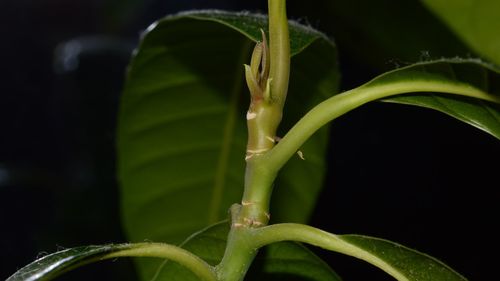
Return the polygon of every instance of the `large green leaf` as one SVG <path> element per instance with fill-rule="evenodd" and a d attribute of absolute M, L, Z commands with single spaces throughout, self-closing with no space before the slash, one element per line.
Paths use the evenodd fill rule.
<path fill-rule="evenodd" d="M 460 85 L 466 88 L 474 88 L 486 93 L 497 96 L 500 101 L 500 70 L 491 65 L 477 60 L 448 59 L 446 60 L 434 61 L 417 64 L 389 72 L 378 77 L 362 87 L 368 87 L 384 85 L 406 81 L 411 84 L 413 81 L 425 79 L 429 81 L 443 82 L 444 84 L 455 85 Z M 479 99 L 443 94 L 416 93 L 384 99 L 384 101 L 407 104 L 429 108 L 440 111 L 482 130 L 500 139 L 500 105 Z"/>
<path fill-rule="evenodd" d="M 319 281 L 337 281 L 341 280 L 332 270 L 329 266 L 305 247 L 295 242 L 279 242 L 263 248 L 256 258 L 254 263 L 251 267 L 245 280 L 296 280 Z M 205 229 L 192 236 L 184 243 L 182 247 L 198 255 L 211 265 L 215 265 L 219 263 L 224 253 L 229 227 L 228 222 L 221 222 Z M 146 280 L 165 280 L 194 281 L 198 280 L 193 274 L 183 267 L 175 263 L 166 261 L 158 270 L 153 277 Z"/>
<path fill-rule="evenodd" d="M 128 78 L 122 98 L 118 134 L 119 174 L 121 183 L 123 220 L 126 231 L 133 242 L 148 239 L 156 241 L 180 242 L 189 234 L 224 217 L 230 205 L 240 200 L 243 186 L 246 133 L 245 114 L 249 98 L 243 82 L 243 63 L 248 62 L 253 43 L 260 37 L 259 29 L 267 26 L 267 19 L 259 15 L 231 13 L 216 11 L 201 11 L 170 16 L 155 23 L 146 32 L 129 68 Z M 286 130 L 311 107 L 336 91 L 338 79 L 334 46 L 326 37 L 310 28 L 291 23 L 292 70 L 289 97 L 282 128 Z M 327 131 L 323 130 L 302 147 L 307 161 L 295 159 L 285 168 L 277 181 L 273 218 L 279 220 L 304 221 L 308 218 L 321 185 L 325 166 L 323 157 L 327 140 Z"/>
<path fill-rule="evenodd" d="M 145 34 L 129 68 L 128 77 L 121 103 L 118 134 L 119 177 L 121 184 L 123 225 L 131 241 L 151 240 L 178 243 L 184 240 L 189 234 L 225 217 L 231 204 L 241 200 L 244 179 L 246 140 L 246 111 L 248 107 L 249 95 L 244 85 L 243 64 L 248 62 L 254 44 L 260 37 L 260 28 L 266 29 L 267 18 L 260 15 L 214 11 L 197 11 L 167 17 L 153 24 Z M 285 131 L 308 110 L 320 101 L 335 93 L 339 79 L 336 69 L 336 55 L 333 43 L 320 33 L 291 21 L 290 31 L 292 60 L 291 83 L 281 131 Z M 325 171 L 324 155 L 327 143 L 328 131 L 323 129 L 301 148 L 305 155 L 306 161 L 295 158 L 285 167 L 277 180 L 271 209 L 273 220 L 303 222 L 309 217 L 320 189 Z M 147 267 L 141 267 L 141 272 L 148 272 Z"/>
<path fill-rule="evenodd" d="M 424 0 L 423 3 L 433 12 L 438 16 L 465 42 L 479 54 L 499 65 L 500 65 L 500 38 L 499 34 L 500 26 L 500 19 L 499 15 L 500 7 L 500 1 L 496 0 L 456 0 L 452 1 L 442 0 Z"/>

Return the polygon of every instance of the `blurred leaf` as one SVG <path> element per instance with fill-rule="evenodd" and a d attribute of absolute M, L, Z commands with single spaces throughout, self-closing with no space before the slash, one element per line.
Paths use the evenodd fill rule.
<path fill-rule="evenodd" d="M 500 38 L 499 34 L 500 28 L 500 1 L 496 0 L 479 0 L 475 1 L 467 0 L 456 0 L 452 1 L 440 0 L 424 0 L 423 3 L 433 12 L 439 17 L 466 43 L 479 54 L 490 60 L 500 66 Z"/>
<path fill-rule="evenodd" d="M 315 281 L 340 281 L 341 279 L 327 264 L 303 245 L 295 242 L 279 242 L 267 246 L 262 250 L 263 254 L 257 257 L 254 265 L 258 270 L 257 272 L 251 271 L 249 274 L 249 280 L 271 280 L 296 281 L 300 280 Z"/>
<path fill-rule="evenodd" d="M 153 1 L 125 0 L 109 0 L 107 1 L 99 2 L 100 8 L 97 10 L 100 21 L 100 26 L 105 28 L 108 33 L 111 32 L 118 33 L 123 30 L 129 27 L 130 24 L 138 21 L 142 17 L 143 17 L 148 7 L 152 5 Z"/>
<path fill-rule="evenodd" d="M 443 24 L 418 0 L 316 0 L 313 5 L 304 5 L 299 1 L 290 1 L 289 8 L 306 17 L 312 25 L 334 37 L 344 58 L 343 68 L 349 76 L 346 81 L 356 80 L 355 87 L 367 79 L 359 76 L 364 72 L 370 71 L 376 74 L 392 69 L 395 65 L 399 65 L 421 61 L 423 59 L 460 56 L 467 56 L 470 52 L 452 32 Z M 352 62 L 357 63 L 353 67 Z"/>
<path fill-rule="evenodd" d="M 341 280 L 332 270 L 328 265 L 306 248 L 300 244 L 292 242 L 281 242 L 267 246 L 258 254 L 245 279 L 246 280 L 285 280 L 290 281 L 294 280 L 321 281 L 337 281 Z M 218 264 L 222 258 L 225 249 L 229 226 L 228 222 L 221 222 L 195 234 L 186 241 L 183 245 L 184 248 L 198 255 L 208 263 L 212 265 Z M 177 264 L 166 261 L 153 279 L 159 281 L 164 280 L 195 281 L 199 280 L 192 273 Z"/>
<path fill-rule="evenodd" d="M 243 64 L 248 62 L 254 43 L 260 36 L 260 28 L 267 27 L 267 19 L 263 16 L 244 13 L 230 13 L 218 11 L 198 11 L 166 17 L 151 26 L 146 32 L 129 68 L 128 78 L 122 99 L 118 133 L 119 175 L 121 183 L 123 222 L 130 239 L 134 241 L 148 240 L 178 243 L 191 233 L 225 217 L 230 205 L 241 200 L 244 178 L 246 142 L 246 113 L 249 97 L 243 81 Z M 292 22 L 290 30 L 292 58 L 291 84 L 282 127 L 284 132 L 314 105 L 336 92 L 338 81 L 335 47 L 323 34 Z M 309 217 L 322 184 L 325 171 L 325 155 L 328 133 L 325 127 L 301 148 L 307 160 L 293 159 L 283 170 L 276 182 L 276 190 L 272 205 L 273 220 L 303 222 Z M 157 266 L 152 263 L 141 267 L 144 276 L 150 276 Z"/>
<path fill-rule="evenodd" d="M 389 72 L 379 76 L 363 86 L 364 87 L 379 86 L 383 84 L 389 85 L 392 83 L 404 82 L 411 83 L 415 81 L 424 79 L 430 81 L 443 82 L 452 86 L 460 86 L 465 88 L 473 88 L 495 96 L 500 97 L 500 71 L 496 68 L 490 65 L 477 60 L 447 59 L 416 64 Z M 500 139 L 500 105 L 482 100 L 454 95 L 421 93 L 414 93 L 414 94 L 391 97 L 382 101 L 384 101 L 414 105 L 429 108 L 440 111 L 482 130 Z M 447 89 L 443 87 L 443 92 Z"/>
<path fill-rule="evenodd" d="M 57 252 L 43 257 L 22 268 L 6 280 L 9 281 L 23 281 L 46 280 L 52 279 L 67 271 L 92 262 L 98 261 L 103 257 L 108 254 L 134 248 L 134 244 L 118 244 L 116 245 L 87 246 L 72 248 Z"/>

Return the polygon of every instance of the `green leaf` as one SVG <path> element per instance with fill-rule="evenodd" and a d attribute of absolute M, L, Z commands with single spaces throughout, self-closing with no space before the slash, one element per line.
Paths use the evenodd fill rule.
<path fill-rule="evenodd" d="M 369 102 L 380 100 L 430 107 L 445 112 L 490 134 L 500 139 L 500 77 L 498 69 L 490 65 L 477 60 L 452 59 L 444 60 L 423 62 L 388 72 L 375 78 L 366 84 L 334 96 L 320 103 L 307 113 L 283 138 L 275 147 L 266 154 L 265 169 L 277 171 L 281 168 L 296 152 L 305 141 L 319 129 L 326 124 L 348 112 Z M 439 92 L 439 98 L 433 98 L 437 101 L 433 105 L 428 99 Z M 405 94 L 413 94 L 413 99 L 399 97 Z"/>
<path fill-rule="evenodd" d="M 366 258 L 365 260 L 381 268 L 389 273 L 398 280 L 403 281 L 426 281 L 430 280 L 437 281 L 466 281 L 467 279 L 440 261 L 430 256 L 408 248 L 393 242 L 377 238 L 359 235 L 339 235 L 339 238 L 350 246 L 355 248 L 354 250 L 361 256 Z"/>
<path fill-rule="evenodd" d="M 411 82 L 420 79 L 432 80 L 438 82 L 447 83 L 451 85 L 460 85 L 464 87 L 474 88 L 497 97 L 497 103 L 500 98 L 500 70 L 486 63 L 476 60 L 449 59 L 444 60 L 421 63 L 386 73 L 376 78 L 363 87 L 368 87 L 405 81 Z M 383 101 L 414 105 L 429 108 L 440 111 L 482 130 L 500 139 L 500 105 L 475 98 L 463 97 L 455 95 L 419 93 L 400 96 L 392 97 Z"/>
<path fill-rule="evenodd" d="M 215 270 L 203 260 L 189 252 L 179 247 L 163 243 L 156 243 L 144 242 L 142 243 L 126 244 L 95 246 L 88 246 L 69 249 L 46 256 L 36 261 L 21 269 L 8 279 L 9 281 L 20 280 L 50 280 L 63 273 L 86 264 L 107 259 L 122 257 L 142 257 L 161 258 L 175 261 L 203 280 L 216 280 Z"/>
<path fill-rule="evenodd" d="M 67 249 L 43 257 L 22 268 L 6 280 L 9 281 L 22 281 L 47 280 L 52 279 L 67 271 L 92 262 L 97 261 L 108 254 L 130 249 L 135 246 L 132 244 L 120 244 L 116 245 L 88 246 Z"/>
<path fill-rule="evenodd" d="M 280 241 L 298 241 L 311 244 L 332 251 L 348 255 L 365 261 L 383 270 L 390 275 L 400 281 L 462 281 L 467 280 L 462 276 L 443 263 L 432 257 L 390 241 L 361 235 L 335 235 L 307 225 L 288 223 L 267 226 L 256 230 L 254 237 L 252 241 L 257 246 L 262 246 L 274 243 Z"/>
<path fill-rule="evenodd" d="M 259 15 L 213 11 L 198 11 L 166 17 L 152 25 L 145 34 L 129 68 L 128 77 L 121 103 L 118 133 L 119 176 L 121 183 L 123 223 L 130 239 L 134 241 L 152 240 L 178 243 L 191 233 L 225 217 L 230 205 L 241 200 L 245 168 L 246 124 L 245 115 L 249 98 L 243 82 L 243 66 L 250 58 L 250 52 L 260 35 L 259 29 L 267 27 L 267 19 Z M 310 108 L 336 91 L 338 82 L 335 47 L 324 35 L 307 27 L 291 22 L 292 82 L 289 94 L 291 99 L 286 108 L 282 131 L 286 130 Z M 302 147 L 307 161 L 296 159 L 289 164 L 277 180 L 273 214 L 274 220 L 305 221 L 311 212 L 325 172 L 324 156 L 328 133 L 324 129 Z"/>
<path fill-rule="evenodd" d="M 341 280 L 330 268 L 329 266 L 309 250 L 300 244 L 292 242 L 281 242 L 267 246 L 258 254 L 247 275 L 244 280 L 296 280 L 319 281 L 337 281 Z M 218 264 L 221 260 L 224 253 L 229 227 L 228 222 L 221 222 L 205 229 L 193 235 L 184 243 L 182 247 L 187 250 L 198 255 L 208 263 L 212 265 Z M 197 281 L 196 277 L 190 272 L 177 264 L 165 261 L 152 278 L 147 280 L 162 280 Z"/>
<path fill-rule="evenodd" d="M 496 0 L 483 0 L 479 1 L 463 0 L 456 0 L 452 1 L 442 0 L 424 0 L 423 3 L 433 12 L 439 17 L 467 44 L 479 54 L 500 66 L 500 38 L 498 35 L 500 28 L 500 19 L 499 15 L 500 7 L 500 1 Z"/>

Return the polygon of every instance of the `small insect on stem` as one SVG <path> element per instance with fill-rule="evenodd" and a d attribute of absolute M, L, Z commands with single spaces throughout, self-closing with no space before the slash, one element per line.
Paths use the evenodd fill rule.
<path fill-rule="evenodd" d="M 242 206 L 246 206 L 255 205 L 255 203 L 254 202 L 242 201 Z"/>
<path fill-rule="evenodd" d="M 298 150 L 297 153 L 299 157 L 303 160 L 305 160 L 305 158 L 303 152 L 300 150 Z"/>
<path fill-rule="evenodd" d="M 251 120 L 256 118 L 257 117 L 257 113 L 248 111 L 246 117 L 247 120 Z"/>

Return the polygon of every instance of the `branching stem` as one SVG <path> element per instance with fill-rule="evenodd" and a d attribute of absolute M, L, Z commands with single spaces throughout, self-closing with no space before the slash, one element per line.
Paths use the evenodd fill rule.
<path fill-rule="evenodd" d="M 306 243 L 329 250 L 355 257 L 370 263 L 383 270 L 398 280 L 407 280 L 409 279 L 392 266 L 377 256 L 345 241 L 338 236 L 321 230 L 307 225 L 290 223 L 286 223 L 282 224 L 277 224 L 254 230 L 253 241 L 255 247 L 260 247 L 277 242 L 284 241 L 296 241 Z"/>
<path fill-rule="evenodd" d="M 265 169 L 270 173 L 275 173 L 280 170 L 283 166 L 296 152 L 309 137 L 325 124 L 346 113 L 369 102 L 397 95 L 420 92 L 439 93 L 457 95 L 476 98 L 497 103 L 500 103 L 500 98 L 465 84 L 428 80 L 424 78 L 416 78 L 409 80 L 405 80 L 388 84 L 372 85 L 361 86 L 334 96 L 317 105 L 311 110 L 300 120 L 295 125 L 280 141 L 270 152 L 266 154 L 262 160 Z"/>
<path fill-rule="evenodd" d="M 262 247 L 276 242 L 285 241 L 294 241 L 306 243 L 328 250 L 348 255 L 365 261 L 372 264 L 388 273 L 390 275 L 398 280 L 409 280 L 403 274 L 382 259 L 375 255 L 349 243 L 338 236 L 308 225 L 291 223 L 284 223 L 267 226 L 256 230 L 255 229 L 253 239 L 256 247 Z"/>
<path fill-rule="evenodd" d="M 258 43 L 252 55 L 251 65 L 245 66 L 246 79 L 251 95 L 251 102 L 247 115 L 248 139 L 246 160 L 247 162 L 244 191 L 241 205 L 235 205 L 231 208 L 232 218 L 231 227 L 224 256 L 221 262 L 216 268 L 218 280 L 223 281 L 239 281 L 243 279 L 259 248 L 253 247 L 251 236 L 252 230 L 267 225 L 270 217 L 269 210 L 269 203 L 272 190 L 272 185 L 278 171 L 267 170 L 263 162 L 266 154 L 274 147 L 276 132 L 282 117 L 282 112 L 288 88 L 290 61 L 290 47 L 288 25 L 285 0 L 268 0 L 270 45 L 267 49 L 267 41 L 263 32 L 262 42 Z"/>

